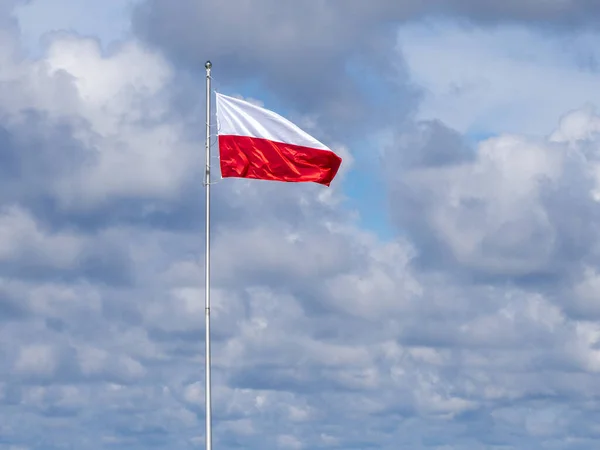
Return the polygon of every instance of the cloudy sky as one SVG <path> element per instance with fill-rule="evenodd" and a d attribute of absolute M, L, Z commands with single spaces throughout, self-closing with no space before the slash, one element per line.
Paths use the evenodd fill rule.
<path fill-rule="evenodd" d="M 600 4 L 595 0 L 366 0 L 289 2 L 279 0 L 0 0 L 0 450 L 196 449 L 204 447 L 203 197 L 204 61 L 213 61 L 214 87 L 223 93 L 255 100 L 293 120 L 345 158 L 342 169 L 331 186 L 220 179 L 213 188 L 213 385 L 215 449 L 349 449 L 524 450 L 597 448 L 600 435 L 600 115 Z"/>

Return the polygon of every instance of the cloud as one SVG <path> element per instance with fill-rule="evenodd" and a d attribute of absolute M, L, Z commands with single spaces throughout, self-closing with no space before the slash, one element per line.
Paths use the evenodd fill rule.
<path fill-rule="evenodd" d="M 235 4 L 202 2 L 181 2 L 176 9 L 169 2 L 149 1 L 137 5 L 133 17 L 133 26 L 136 33 L 146 41 L 162 49 L 172 60 L 199 69 L 206 59 L 212 59 L 214 64 L 213 74 L 218 86 L 231 89 L 232 83 L 242 83 L 254 80 L 275 94 L 278 100 L 293 102 L 295 111 L 312 114 L 327 124 L 328 133 L 334 136 L 351 133 L 354 127 L 376 123 L 375 111 L 405 114 L 413 103 L 408 93 L 396 80 L 403 77 L 401 64 L 397 67 L 386 55 L 393 47 L 393 29 L 381 20 L 379 6 L 366 8 L 358 1 L 341 8 L 329 3 L 312 3 L 301 8 L 286 6 L 273 0 L 259 3 L 240 2 Z M 367 89 L 363 82 L 369 80 L 381 95 L 374 95 L 375 91 Z M 392 99 L 400 100 L 393 106 L 389 103 Z"/>
<path fill-rule="evenodd" d="M 465 27 L 449 21 L 411 23 L 400 28 L 398 34 L 399 53 L 404 57 L 413 82 L 423 87 L 423 100 L 418 109 L 418 118 L 426 120 L 438 119 L 461 133 L 468 133 L 476 138 L 508 132 L 531 135 L 545 135 L 550 133 L 558 117 L 568 111 L 599 100 L 594 93 L 597 89 L 597 51 L 598 35 L 594 31 L 578 28 L 569 33 L 560 34 L 516 24 L 504 27 L 490 28 Z"/>
<path fill-rule="evenodd" d="M 420 258 L 430 264 L 463 269 L 484 276 L 500 276 L 515 280 L 525 277 L 567 276 L 584 261 L 596 261 L 595 249 L 589 243 L 597 241 L 596 216 L 596 190 L 597 182 L 595 149 L 597 145 L 596 116 L 589 108 L 569 113 L 562 119 L 559 127 L 548 139 L 536 140 L 514 135 L 502 135 L 481 141 L 468 157 L 463 144 L 437 138 L 435 134 L 430 134 L 427 140 L 421 140 L 422 133 L 400 132 L 386 154 L 388 161 L 390 186 L 393 191 L 391 206 L 398 224 L 412 235 L 422 250 Z M 443 158 L 437 155 L 429 163 L 416 166 L 404 162 L 407 153 L 421 159 L 429 158 L 430 148 L 446 149 L 445 155 L 455 154 L 455 162 L 441 165 L 437 162 Z M 431 124 L 425 121 L 416 129 L 431 128 Z"/>
<path fill-rule="evenodd" d="M 59 278 L 74 280 L 79 278 L 88 279 L 101 279 L 108 283 L 121 284 L 130 282 L 131 272 L 129 255 L 119 249 L 114 236 L 110 236 L 110 232 L 101 236 L 95 236 L 92 240 L 88 237 L 69 232 L 55 232 L 44 230 L 35 222 L 35 218 L 18 206 L 7 207 L 0 215 L 0 237 L 2 244 L 0 251 L 0 266 L 5 277 L 48 279 Z"/>
<path fill-rule="evenodd" d="M 414 0 L 400 2 L 383 0 L 366 4 L 356 1 L 342 3 L 316 2 L 300 7 L 269 0 L 257 2 L 232 2 L 184 1 L 177 4 L 162 0 L 146 0 L 135 6 L 133 17 L 133 27 L 137 35 L 161 49 L 176 63 L 199 70 L 206 59 L 213 59 L 215 78 L 225 86 L 254 80 L 282 99 L 292 103 L 297 111 L 319 113 L 321 121 L 327 121 L 330 132 L 348 136 L 361 125 L 366 128 L 387 116 L 403 117 L 411 112 L 420 93 L 407 80 L 407 70 L 401 59 L 388 57 L 395 45 L 395 29 L 399 25 L 430 18 L 465 19 L 477 25 L 519 24 L 534 25 L 541 29 L 556 28 L 594 27 L 598 7 L 591 1 L 566 0 L 545 2 L 534 0 L 496 3 L 465 0 L 419 2 Z M 443 52 L 439 56 L 428 61 L 448 60 L 448 54 Z M 435 70 L 436 74 L 445 73 L 460 65 L 454 65 L 446 70 Z"/>
<path fill-rule="evenodd" d="M 590 107 L 567 113 L 547 138 L 504 133 L 475 145 L 442 120 L 403 121 L 391 131 L 385 123 L 377 132 L 386 133 L 385 187 L 398 234 L 387 241 L 360 227 L 347 205 L 342 183 L 330 187 L 219 179 L 213 190 L 213 336 L 215 445 L 224 448 L 494 448 L 589 448 L 596 435 L 600 328 L 597 320 L 597 270 L 598 114 Z M 203 444 L 203 300 L 201 163 L 203 106 L 181 106 L 182 69 L 135 39 L 105 52 L 95 40 L 58 32 L 41 60 L 17 58 L 9 41 L 3 48 L 0 70 L 0 171 L 0 324 L 0 445 L 34 448 L 146 448 L 153 446 L 187 449 Z M 277 99 L 301 98 L 312 79 L 325 94 L 317 104 L 299 103 L 300 114 L 324 111 L 345 127 L 348 116 L 337 115 L 338 99 L 351 101 L 352 83 L 332 91 L 359 36 L 352 27 L 367 23 L 377 30 L 384 10 L 393 20 L 400 4 L 354 5 L 365 14 L 324 4 L 311 4 L 301 17 L 292 9 L 282 18 L 281 37 L 249 34 L 248 49 L 257 49 L 261 69 L 235 55 L 221 63 L 232 71 L 252 67 L 248 74 L 274 82 L 268 93 Z M 195 15 L 191 4 L 183 4 L 188 19 L 164 8 L 165 24 L 183 21 L 178 34 L 199 30 L 212 16 L 221 30 L 241 17 Z M 380 49 L 369 56 L 391 72 L 396 55 L 375 30 L 357 50 Z M 321 48 L 322 40 L 296 42 L 297 33 L 315 18 L 330 35 L 330 46 Z M 494 6 L 499 17 L 533 18 L 530 2 Z M 331 78 L 323 79 L 294 60 L 312 48 Z M 213 40 L 223 54 L 240 40 Z M 282 82 L 290 72 L 298 90 L 286 93 Z M 150 20 L 155 12 L 142 10 L 136 20 Z M 276 58 L 293 63 L 279 73 Z M 451 6 L 467 11 L 467 2 L 452 2 Z M 483 10 L 471 9 L 469 15 L 483 17 Z M 239 8 L 251 18 L 255 8 Z M 551 9 L 535 17 L 554 17 Z M 348 142 L 349 153 L 360 144 Z"/>
<path fill-rule="evenodd" d="M 163 59 L 134 42 L 126 43 L 109 54 L 103 53 L 95 40 L 63 34 L 55 35 L 44 59 L 33 61 L 11 57 L 15 49 L 10 40 L 4 43 L 0 113 L 3 119 L 0 131 L 2 169 L 3 173 L 0 200 L 4 205 L 18 202 L 35 211 L 35 215 L 51 227 L 76 226 L 82 229 L 99 228 L 108 223 L 138 222 L 148 220 L 154 223 L 164 222 L 171 211 L 177 210 L 182 214 L 192 214 L 201 210 L 197 202 L 191 203 L 191 197 L 198 194 L 201 187 L 194 182 L 200 174 L 196 137 L 187 121 L 175 117 L 170 113 L 171 103 L 170 90 L 174 82 L 170 66 Z M 190 196 L 189 202 L 182 203 L 182 191 Z"/>

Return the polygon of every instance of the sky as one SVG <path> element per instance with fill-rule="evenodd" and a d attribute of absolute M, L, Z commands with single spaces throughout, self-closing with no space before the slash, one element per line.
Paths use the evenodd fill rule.
<path fill-rule="evenodd" d="M 594 0 L 403 0 L 283 2 L 279 0 L 28 0 L 0 0 L 0 450 L 204 449 L 204 89 L 204 62 L 212 60 L 214 89 L 260 103 L 290 119 L 341 155 L 344 163 L 331 186 L 217 178 L 212 190 L 213 445 L 215 449 L 553 450 L 597 448 L 600 437 L 600 39 L 600 4 Z M 218 172 L 217 146 L 212 163 Z"/>

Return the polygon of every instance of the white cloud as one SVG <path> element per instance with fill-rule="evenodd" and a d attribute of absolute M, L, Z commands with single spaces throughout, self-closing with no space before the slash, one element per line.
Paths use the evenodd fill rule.
<path fill-rule="evenodd" d="M 599 235 L 594 224 L 598 118 L 590 109 L 569 113 L 548 140 L 503 133 L 471 150 L 460 147 L 460 136 L 424 126 L 388 142 L 390 201 L 405 236 L 385 242 L 356 226 L 352 214 L 344 209 L 343 191 L 312 186 L 226 180 L 215 187 L 212 297 L 215 441 L 224 448 L 297 448 L 371 446 L 386 449 L 408 448 L 549 447 L 569 435 L 584 441 L 596 424 L 600 331 L 595 315 Z M 181 450 L 201 445 L 204 391 L 202 225 L 199 180 L 193 178 L 200 147 L 190 130 L 203 120 L 198 110 L 193 118 L 177 116 L 168 94 L 177 71 L 164 58 L 135 42 L 104 55 L 93 40 L 58 35 L 46 56 L 37 62 L 6 60 L 0 67 L 1 124 L 10 136 L 0 153 L 8 161 L 28 152 L 27 135 L 42 131 L 34 155 L 41 155 L 48 141 L 55 143 L 41 167 L 14 178 L 0 220 L 0 356 L 0 435 L 11 445 L 97 448 L 99 443 L 133 449 L 156 445 Z M 41 114 L 37 128 L 20 128 L 31 109 Z M 406 159 L 407 145 L 426 154 Z M 52 132 L 66 122 L 68 138 Z M 79 151 L 93 156 L 79 161 Z M 190 179 L 199 189 L 188 192 Z M 62 143 L 78 141 L 73 150 Z"/>
<path fill-rule="evenodd" d="M 536 139 L 504 134 L 480 142 L 474 150 L 472 157 L 441 165 L 434 162 L 419 168 L 404 165 L 398 177 L 398 164 L 390 164 L 396 168 L 389 171 L 390 183 L 396 191 L 398 203 L 393 205 L 400 225 L 409 227 L 412 235 L 436 243 L 436 251 L 447 250 L 453 263 L 475 272 L 506 276 L 539 275 L 567 271 L 576 251 L 579 258 L 594 258 L 597 250 L 594 243 L 597 236 L 594 225 L 583 228 L 577 224 L 581 215 L 593 215 L 598 191 L 597 116 L 584 109 L 564 116 L 556 130 L 546 139 Z M 400 134 L 395 144 L 390 145 L 387 157 L 393 160 L 398 152 L 427 153 L 431 147 L 447 145 L 443 141 L 434 139 L 422 147 L 407 147 L 404 135 Z M 567 215 L 564 208 L 574 208 Z M 410 204 L 418 216 L 408 208 Z M 430 233 L 423 233 L 424 226 Z"/>
<path fill-rule="evenodd" d="M 281 448 L 290 449 L 299 449 L 303 448 L 303 446 L 301 442 L 295 437 L 291 435 L 281 435 L 277 438 L 277 442 L 278 444 Z"/>
<path fill-rule="evenodd" d="M 100 4 L 93 2 L 83 2 L 76 0 L 54 0 L 50 2 L 24 2 L 15 9 L 15 14 L 18 19 L 22 37 L 21 38 L 28 51 L 33 54 L 40 54 L 44 38 L 49 31 L 60 30 L 66 30 L 86 36 L 98 36 L 106 45 L 125 37 L 129 34 L 129 13 L 136 0 L 107 0 Z"/>
<path fill-rule="evenodd" d="M 34 63 L 26 62 L 16 64 L 7 53 L 0 76 L 6 85 L 19 85 L 18 89 L 0 91 L 6 123 L 11 127 L 28 126 L 26 112 L 33 109 L 45 114 L 55 124 L 71 124 L 72 130 L 71 138 L 78 146 L 75 157 L 80 163 L 76 170 L 55 179 L 47 187 L 66 208 L 86 209 L 98 206 L 115 199 L 141 196 L 159 200 L 173 198 L 196 169 L 197 145 L 185 139 L 182 124 L 164 120 L 170 98 L 163 92 L 173 79 L 169 65 L 155 53 L 133 42 L 126 43 L 109 55 L 102 54 L 98 41 L 59 34 L 54 38 L 44 59 Z M 57 153 L 51 156 L 60 160 L 65 157 Z M 144 125 L 148 122 L 158 123 L 151 128 Z"/>
<path fill-rule="evenodd" d="M 17 373 L 27 375 L 42 375 L 49 376 L 53 375 L 58 366 L 57 355 L 55 349 L 49 345 L 43 345 L 32 345 L 21 348 L 19 352 L 19 355 L 14 367 Z"/>
<path fill-rule="evenodd" d="M 581 107 L 589 103 L 600 103 L 598 92 L 599 83 L 595 65 L 599 55 L 597 51 L 599 38 L 596 33 L 577 31 L 562 34 L 530 29 L 525 26 L 506 26 L 493 29 L 457 25 L 451 22 L 429 21 L 403 26 L 398 33 L 398 48 L 404 58 L 412 80 L 424 89 L 424 99 L 419 108 L 419 116 L 424 119 L 437 118 L 462 133 L 485 134 L 505 133 L 549 134 L 556 120 L 567 111 Z"/>
<path fill-rule="evenodd" d="M 67 233 L 63 234 L 47 234 L 40 230 L 34 218 L 17 206 L 13 206 L 7 209 L 0 217 L 0 260 L 13 260 L 18 259 L 20 255 L 26 254 L 28 258 L 33 257 L 38 261 L 51 260 L 51 264 L 55 264 L 60 268 L 67 268 L 75 263 L 78 255 L 82 249 L 82 240 L 76 236 Z"/>

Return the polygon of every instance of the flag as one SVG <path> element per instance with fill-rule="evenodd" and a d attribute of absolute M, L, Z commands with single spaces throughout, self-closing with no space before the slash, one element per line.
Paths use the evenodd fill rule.
<path fill-rule="evenodd" d="M 289 182 L 313 182 L 329 186 L 339 169 L 342 159 L 326 146 L 288 120 L 272 111 L 257 106 L 242 100 L 216 93 L 216 106 L 221 175 L 225 177 L 247 178 Z"/>

